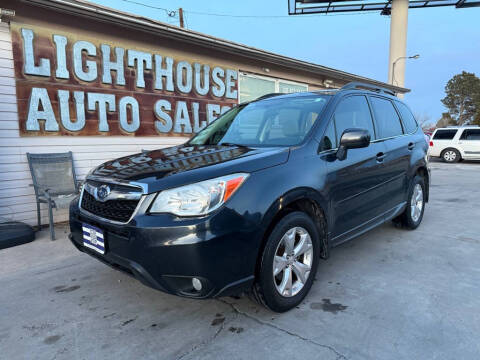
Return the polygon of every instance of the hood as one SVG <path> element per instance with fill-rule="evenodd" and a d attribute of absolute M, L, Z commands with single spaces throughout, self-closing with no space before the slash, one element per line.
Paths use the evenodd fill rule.
<path fill-rule="evenodd" d="M 255 148 L 231 146 L 181 145 L 173 147 L 145 152 L 124 157 L 107 162 L 99 166 L 90 174 L 88 178 L 102 178 L 105 182 L 109 179 L 118 182 L 134 182 L 141 185 L 148 193 L 238 172 L 252 172 L 284 163 L 288 160 L 289 148 Z"/>

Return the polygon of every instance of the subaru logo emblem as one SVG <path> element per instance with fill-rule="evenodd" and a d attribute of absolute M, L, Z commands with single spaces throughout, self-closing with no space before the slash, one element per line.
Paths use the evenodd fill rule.
<path fill-rule="evenodd" d="M 101 185 L 101 186 L 97 188 L 96 194 L 97 199 L 101 201 L 105 200 L 107 198 L 111 191 L 110 187 L 107 185 Z"/>

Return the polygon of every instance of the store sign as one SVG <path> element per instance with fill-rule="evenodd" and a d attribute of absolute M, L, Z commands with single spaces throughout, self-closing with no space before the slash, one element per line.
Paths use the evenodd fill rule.
<path fill-rule="evenodd" d="M 148 51 L 97 41 L 80 40 L 73 35 L 37 30 L 24 26 L 13 27 L 12 31 L 17 93 L 17 101 L 21 135 L 120 135 L 153 136 L 157 135 L 188 136 L 200 130 L 238 102 L 238 74 L 235 70 L 182 58 L 178 59 L 156 50 Z"/>

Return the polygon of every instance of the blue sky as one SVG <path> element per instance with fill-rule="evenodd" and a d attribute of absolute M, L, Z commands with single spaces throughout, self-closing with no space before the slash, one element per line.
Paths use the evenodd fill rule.
<path fill-rule="evenodd" d="M 173 10 L 183 7 L 185 13 L 187 28 L 233 41 L 383 81 L 387 81 L 388 69 L 389 34 L 390 18 L 375 12 L 343 15 L 295 16 L 275 18 L 243 18 L 200 15 L 193 12 L 260 16 L 287 15 L 287 0 L 248 0 L 236 1 L 214 0 L 205 1 L 191 0 L 133 0 L 137 2 Z M 405 86 L 413 90 L 404 98 L 415 114 L 429 117 L 431 121 L 436 121 L 445 109 L 439 100 L 444 97 L 444 86 L 452 76 L 464 70 L 480 75 L 480 8 L 460 9 L 446 8 L 414 9 L 409 12 L 407 55 L 421 54 L 420 59 L 407 61 Z M 150 8 L 120 0 L 95 0 L 96 3 L 178 25 L 178 18 L 169 18 L 165 11 Z"/>

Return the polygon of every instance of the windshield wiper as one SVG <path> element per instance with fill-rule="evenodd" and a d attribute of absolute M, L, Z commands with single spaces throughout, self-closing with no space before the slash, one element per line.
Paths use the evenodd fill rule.
<path fill-rule="evenodd" d="M 246 145 L 244 145 L 231 142 L 224 142 L 216 144 L 219 146 L 232 146 L 245 147 L 249 147 Z"/>

